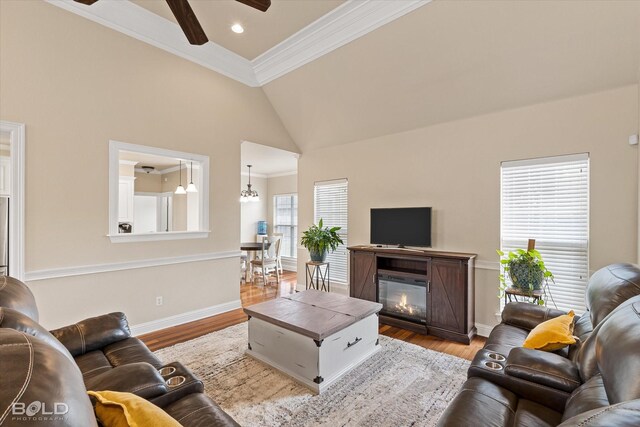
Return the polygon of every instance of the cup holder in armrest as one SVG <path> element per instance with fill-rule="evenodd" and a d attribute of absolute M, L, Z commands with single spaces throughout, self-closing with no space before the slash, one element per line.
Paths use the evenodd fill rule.
<path fill-rule="evenodd" d="M 176 368 L 172 366 L 166 366 L 159 369 L 159 372 L 162 377 L 166 377 L 176 372 Z"/>
<path fill-rule="evenodd" d="M 180 385 L 186 381 L 186 378 L 183 376 L 175 376 L 170 378 L 169 378 L 165 381 L 168 387 L 172 388 Z"/>
<path fill-rule="evenodd" d="M 202 381 L 195 377 L 191 371 L 179 362 L 174 361 L 159 369 L 159 373 L 162 375 L 167 387 L 167 392 L 163 395 L 150 399 L 150 401 L 161 408 L 179 400 L 188 395 L 194 393 L 200 393 L 204 392 L 204 387 Z M 163 371 L 164 368 L 174 368 L 167 370 L 171 373 L 165 373 L 168 371 Z"/>
<path fill-rule="evenodd" d="M 506 361 L 506 359 L 503 355 L 496 353 L 490 353 L 486 356 L 490 359 L 493 360 L 500 362 L 502 362 Z"/>
<path fill-rule="evenodd" d="M 494 362 L 488 361 L 490 362 L 484 362 L 484 366 L 492 370 L 494 370 L 498 371 L 503 369 L 503 367 L 501 364 Z"/>

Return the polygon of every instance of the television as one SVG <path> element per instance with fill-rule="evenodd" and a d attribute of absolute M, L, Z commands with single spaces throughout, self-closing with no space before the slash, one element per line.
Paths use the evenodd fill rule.
<path fill-rule="evenodd" d="M 412 207 L 408 208 L 372 208 L 370 222 L 371 229 L 370 236 L 370 243 L 378 245 L 397 245 L 401 247 L 406 246 L 431 247 L 431 207 Z"/>

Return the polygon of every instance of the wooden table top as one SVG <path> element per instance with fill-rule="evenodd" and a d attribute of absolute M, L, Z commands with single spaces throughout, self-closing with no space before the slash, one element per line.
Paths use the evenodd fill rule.
<path fill-rule="evenodd" d="M 262 249 L 262 242 L 242 242 L 240 246 L 240 250 L 245 251 L 258 251 Z M 268 249 L 270 245 L 270 242 L 266 242 L 265 249 Z"/>
<path fill-rule="evenodd" d="M 382 304 L 353 298 L 337 294 L 313 290 L 300 292 L 244 308 L 246 314 L 314 339 L 321 340 L 339 331 L 356 322 L 381 310 Z"/>

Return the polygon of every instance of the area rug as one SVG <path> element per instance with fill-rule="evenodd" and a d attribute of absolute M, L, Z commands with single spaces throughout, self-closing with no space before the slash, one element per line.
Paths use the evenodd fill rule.
<path fill-rule="evenodd" d="M 239 423 L 246 427 L 259 426 L 369 426 L 433 426 L 465 380 L 469 362 L 464 359 L 430 350 L 398 340 L 380 336 L 381 350 L 350 372 L 320 395 L 315 395 L 285 375 L 244 354 L 247 344 L 247 322 L 155 352 L 164 363 L 176 360 L 187 366 L 204 382 L 205 392 Z"/>

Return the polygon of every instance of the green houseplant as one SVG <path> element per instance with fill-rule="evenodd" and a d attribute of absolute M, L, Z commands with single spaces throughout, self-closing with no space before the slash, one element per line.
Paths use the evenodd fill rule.
<path fill-rule="evenodd" d="M 511 280 L 512 286 L 526 292 L 530 292 L 543 289 L 543 282 L 546 283 L 550 279 L 553 283 L 554 276 L 547 268 L 539 251 L 535 249 L 518 249 L 507 254 L 497 249 L 497 254 L 501 257 L 500 262 L 503 270 L 499 277 L 500 281 L 500 298 L 504 293 L 504 291 L 508 286 L 506 279 L 507 274 Z M 539 304 L 546 304 L 541 297 Z"/>
<path fill-rule="evenodd" d="M 338 245 L 344 243 L 337 233 L 342 227 L 323 227 L 323 219 L 320 219 L 318 225 L 313 224 L 308 230 L 304 231 L 301 240 L 302 245 L 309 250 L 311 259 L 312 261 L 321 262 L 325 261 L 328 250 L 334 251 L 337 249 Z"/>

